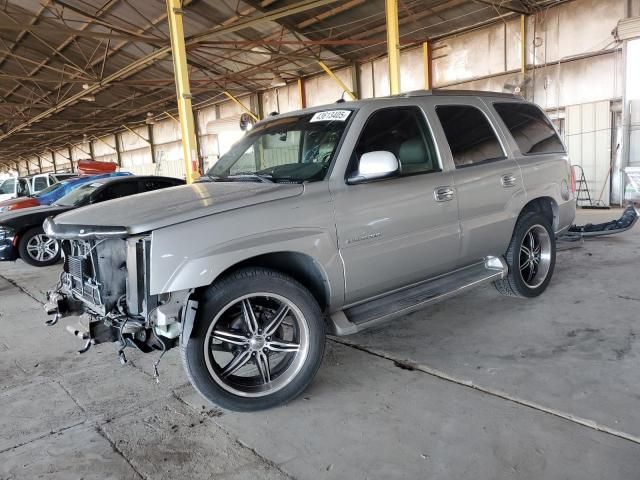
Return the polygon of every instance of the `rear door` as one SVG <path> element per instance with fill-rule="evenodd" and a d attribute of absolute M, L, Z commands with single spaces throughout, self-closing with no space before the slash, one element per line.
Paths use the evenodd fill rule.
<path fill-rule="evenodd" d="M 481 100 L 474 97 L 436 97 L 435 113 L 448 144 L 445 149 L 451 157 L 455 168 L 453 176 L 458 202 L 461 236 L 460 265 L 469 264 L 489 255 L 497 256 L 505 253 L 512 234 L 519 209 L 525 195 L 520 168 L 512 156 L 501 131 L 495 127 L 495 119 Z"/>
<path fill-rule="evenodd" d="M 355 123 L 348 134 L 358 136 L 355 146 L 349 146 L 351 158 L 346 175 L 357 169 L 360 156 L 364 153 L 383 150 L 393 153 L 399 160 L 401 171 L 397 177 L 355 185 L 348 185 L 342 177 L 330 185 L 334 202 L 339 248 L 345 271 L 345 298 L 347 303 L 354 303 L 428 278 L 452 269 L 456 265 L 459 248 L 459 230 L 457 204 L 451 189 L 453 179 L 451 171 L 443 165 L 423 109 L 415 105 L 379 108 L 368 115 L 362 128 Z M 445 192 L 438 198 L 438 191 Z"/>

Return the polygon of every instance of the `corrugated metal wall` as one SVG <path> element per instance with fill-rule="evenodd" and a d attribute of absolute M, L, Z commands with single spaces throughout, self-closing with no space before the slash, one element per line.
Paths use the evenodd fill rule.
<path fill-rule="evenodd" d="M 565 125 L 565 141 L 572 164 L 580 165 L 584 171 L 591 199 L 595 203 L 607 206 L 610 204 L 610 167 L 612 159 L 611 144 L 612 140 L 611 131 L 611 111 L 610 102 L 606 101 L 570 106 L 566 108 Z M 586 205 L 589 203 L 582 201 L 579 205 Z"/>

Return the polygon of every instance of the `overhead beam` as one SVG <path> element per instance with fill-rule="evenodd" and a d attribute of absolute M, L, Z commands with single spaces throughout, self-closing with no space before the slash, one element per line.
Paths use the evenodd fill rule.
<path fill-rule="evenodd" d="M 166 40 L 153 37 L 127 34 L 116 34 L 93 31 L 94 30 L 80 30 L 57 26 L 52 26 L 25 24 L 16 23 L 12 24 L 4 23 L 0 25 L 0 30 L 19 31 L 25 31 L 39 33 L 50 33 L 58 34 L 63 33 L 79 37 L 85 37 L 95 39 L 110 39 L 115 40 L 138 41 L 158 45 L 166 44 Z"/>
<path fill-rule="evenodd" d="M 252 112 L 250 108 L 249 108 L 241 101 L 236 97 L 227 91 L 222 92 L 226 95 L 225 96 L 238 105 L 244 111 L 257 122 L 260 120 L 258 116 Z"/>
<path fill-rule="evenodd" d="M 356 96 L 335 74 L 323 61 L 317 62 L 320 66 L 327 74 L 343 91 L 345 93 L 353 100 L 357 100 Z"/>
<path fill-rule="evenodd" d="M 518 13 L 524 15 L 531 14 L 531 10 L 528 9 L 523 6 L 519 7 L 513 6 L 513 2 L 509 2 L 490 0 L 475 0 L 476 2 L 494 7 L 499 13 L 507 11 L 507 12 Z"/>
<path fill-rule="evenodd" d="M 126 66 L 106 77 L 101 82 L 91 84 L 88 89 L 79 92 L 61 101 L 56 105 L 13 127 L 0 136 L 0 141 L 8 137 L 14 133 L 33 124 L 50 115 L 63 110 L 68 106 L 78 101 L 84 96 L 94 93 L 117 80 L 130 75 L 166 56 L 171 50 L 171 45 L 159 49 L 152 53 L 136 60 Z M 268 21 L 274 21 L 281 18 L 303 12 L 317 7 L 334 3 L 340 0 L 304 0 L 288 6 L 279 8 L 245 20 L 226 26 L 212 28 L 191 37 L 186 41 L 185 46 L 206 39 L 238 31 Z"/>

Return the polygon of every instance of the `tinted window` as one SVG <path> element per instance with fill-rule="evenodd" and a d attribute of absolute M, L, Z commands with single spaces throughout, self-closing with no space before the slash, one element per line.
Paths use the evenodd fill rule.
<path fill-rule="evenodd" d="M 47 177 L 36 177 L 34 180 L 34 191 L 39 191 L 44 189 L 48 187 Z"/>
<path fill-rule="evenodd" d="M 141 181 L 142 188 L 141 189 L 142 192 L 146 192 L 169 187 L 177 185 L 175 183 L 167 180 L 157 179 L 149 179 Z"/>
<path fill-rule="evenodd" d="M 460 105 L 443 105 L 436 108 L 436 112 L 439 118 L 452 153 L 456 167 L 463 167 L 483 162 L 504 158 L 505 155 L 493 129 L 487 118 L 478 108 Z"/>
<path fill-rule="evenodd" d="M 94 201 L 99 202 L 115 199 L 132 195 L 139 193 L 138 185 L 138 181 L 131 181 L 127 182 L 119 182 L 108 186 L 102 191 L 98 193 Z"/>
<path fill-rule="evenodd" d="M 529 104 L 511 103 L 495 103 L 494 107 L 512 135 L 522 154 L 555 153 L 560 152 L 564 152 L 564 148 L 551 123 L 546 116 L 538 107 Z"/>
<path fill-rule="evenodd" d="M 373 113 L 368 120 L 364 128 L 355 150 L 356 159 L 354 163 L 356 166 L 362 154 L 375 151 L 390 151 L 398 158 L 401 168 L 401 174 L 405 175 L 441 171 L 434 143 L 429 131 L 422 111 L 415 107 L 399 107 L 379 110 Z"/>

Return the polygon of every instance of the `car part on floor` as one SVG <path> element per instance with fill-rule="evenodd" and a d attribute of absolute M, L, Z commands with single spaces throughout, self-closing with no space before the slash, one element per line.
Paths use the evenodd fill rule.
<path fill-rule="evenodd" d="M 624 211 L 620 218 L 605 223 L 580 225 L 572 225 L 566 233 L 559 238 L 564 241 L 576 241 L 585 238 L 616 234 L 624 232 L 632 228 L 636 223 L 638 219 L 638 212 L 634 206 L 630 204 Z"/>

